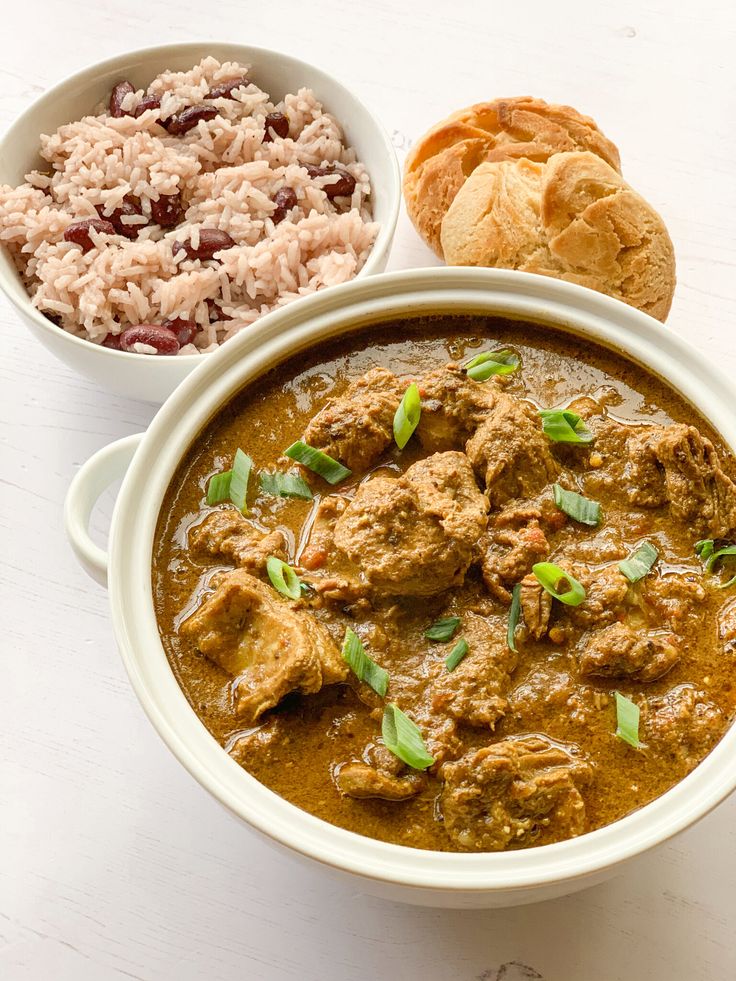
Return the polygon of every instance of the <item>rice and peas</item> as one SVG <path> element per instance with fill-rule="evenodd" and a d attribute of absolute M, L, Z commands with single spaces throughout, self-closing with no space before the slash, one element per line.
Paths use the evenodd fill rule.
<path fill-rule="evenodd" d="M 346 146 L 337 119 L 324 111 L 311 90 L 302 89 L 276 104 L 248 78 L 248 66 L 207 58 L 188 72 L 162 72 L 144 91 L 120 81 L 99 113 L 60 127 L 55 134 L 41 136 L 41 157 L 52 166 L 48 173 L 33 171 L 17 189 L 0 184 L 0 240 L 10 251 L 36 307 L 62 329 L 100 345 L 146 354 L 207 353 L 270 310 L 316 290 L 352 279 L 363 265 L 379 231 L 371 216 L 369 177 L 352 148 Z"/>

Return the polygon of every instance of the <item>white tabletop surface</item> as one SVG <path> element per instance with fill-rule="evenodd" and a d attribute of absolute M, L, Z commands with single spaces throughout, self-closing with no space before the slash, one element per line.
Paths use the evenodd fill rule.
<path fill-rule="evenodd" d="M 732 799 L 696 827 L 604 885 L 561 901 L 507 911 L 455 912 L 404 907 L 373 899 L 269 847 L 225 814 L 174 760 L 142 714 L 116 654 L 105 593 L 79 570 L 63 537 L 62 498 L 75 471 L 92 452 L 115 438 L 146 428 L 154 408 L 108 395 L 55 361 L 26 333 L 6 302 L 0 300 L 0 328 L 5 339 L 0 364 L 0 605 L 0 977 L 12 981 L 116 981 L 124 979 L 365 981 L 386 978 L 476 981 L 619 981 L 718 981 L 736 976 L 736 800 Z M 392 132 L 400 153 L 432 123 L 460 106 L 495 96 L 529 94 L 572 105 L 594 116 L 620 148 L 626 178 L 664 214 L 677 249 L 679 282 L 668 329 L 688 337 L 726 368 L 736 371 L 736 104 L 733 78 L 736 16 L 729 0 L 618 2 L 436 0 L 249 0 L 29 0 L 4 4 L 0 69 L 0 129 L 46 87 L 83 65 L 129 48 L 177 40 L 229 39 L 273 47 L 318 63 L 360 93 Z M 434 261 L 403 215 L 389 268 L 424 265 Z"/>

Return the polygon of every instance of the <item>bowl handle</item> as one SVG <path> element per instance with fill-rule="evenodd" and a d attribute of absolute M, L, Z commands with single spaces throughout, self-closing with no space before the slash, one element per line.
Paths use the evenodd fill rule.
<path fill-rule="evenodd" d="M 89 534 L 89 521 L 92 510 L 99 497 L 108 486 L 124 475 L 144 434 L 139 433 L 118 440 L 100 449 L 81 467 L 69 486 L 64 505 L 64 521 L 66 533 L 76 557 L 86 572 L 102 586 L 107 586 L 108 557 L 107 552 L 93 541 Z"/>

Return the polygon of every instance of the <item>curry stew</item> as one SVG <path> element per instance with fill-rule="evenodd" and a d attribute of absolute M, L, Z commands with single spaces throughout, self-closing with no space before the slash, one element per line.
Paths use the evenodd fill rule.
<path fill-rule="evenodd" d="M 173 670 L 196 714 L 231 756 L 269 788 L 313 815 L 363 835 L 424 849 L 486 851 L 542 845 L 604 826 L 649 802 L 685 776 L 712 749 L 732 720 L 735 708 L 736 586 L 722 588 L 733 572 L 728 554 L 717 554 L 736 534 L 734 460 L 702 418 L 669 387 L 622 357 L 552 328 L 494 318 L 434 316 L 369 327 L 293 358 L 238 395 L 199 435 L 171 482 L 159 518 L 153 557 L 153 584 L 160 634 Z M 293 459 L 304 459 L 300 442 L 327 455 L 316 462 L 334 483 Z M 468 361 L 484 351 L 495 355 L 469 371 Z M 415 381 L 422 414 L 406 395 Z"/>

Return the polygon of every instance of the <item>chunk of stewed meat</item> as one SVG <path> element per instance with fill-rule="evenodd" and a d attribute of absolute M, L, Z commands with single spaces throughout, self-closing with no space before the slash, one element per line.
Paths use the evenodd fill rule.
<path fill-rule="evenodd" d="M 628 446 L 629 461 L 626 472 L 631 502 L 644 507 L 657 507 L 669 502 L 672 517 L 690 526 L 697 537 L 727 538 L 736 530 L 736 485 L 722 469 L 713 444 L 694 427 L 678 424 L 665 427 L 651 427 L 629 439 Z"/>
<path fill-rule="evenodd" d="M 469 378 L 457 364 L 452 363 L 425 374 L 418 382 L 422 403 L 422 411 L 416 434 L 425 450 L 431 453 L 464 448 L 466 443 L 496 403 L 496 386 L 476 382 Z"/>
<path fill-rule="evenodd" d="M 640 737 L 644 743 L 669 756 L 692 767 L 716 743 L 724 723 L 721 710 L 707 698 L 706 694 L 691 684 L 680 684 L 663 695 L 649 698 L 641 707 Z"/>
<path fill-rule="evenodd" d="M 335 771 L 335 782 L 341 794 L 357 799 L 377 798 L 392 801 L 399 801 L 409 799 L 424 789 L 427 782 L 425 774 L 410 769 L 382 745 L 373 745 L 368 747 L 362 760 L 354 760 L 341 764 Z"/>
<path fill-rule="evenodd" d="M 281 599 L 273 589 L 244 570 L 237 570 L 222 576 L 215 590 L 181 626 L 180 635 L 233 678 L 234 711 L 245 723 L 254 724 L 265 711 L 277 705 L 286 694 L 295 690 L 307 694 L 319 691 L 323 686 L 345 680 L 347 667 L 325 627 L 310 614 Z"/>
<path fill-rule="evenodd" d="M 310 445 L 326 453 L 354 471 L 364 471 L 376 461 L 393 440 L 393 418 L 406 388 L 392 372 L 384 368 L 374 368 L 350 385 L 343 394 L 329 401 L 311 421 L 304 431 L 303 440 Z"/>
<path fill-rule="evenodd" d="M 492 508 L 497 508 L 518 497 L 528 498 L 537 494 L 558 476 L 559 468 L 551 453 L 549 441 L 543 433 L 538 412 L 528 403 L 504 393 L 497 393 L 494 406 L 467 443 L 466 451 L 477 474 L 484 483 Z"/>
<path fill-rule="evenodd" d="M 548 632 L 552 608 L 552 597 L 542 586 L 535 576 L 530 574 L 521 579 L 520 598 L 521 616 L 528 635 L 535 640 L 540 640 Z"/>
<path fill-rule="evenodd" d="M 439 714 L 446 714 L 466 725 L 493 729 L 507 709 L 507 694 L 510 683 L 510 676 L 516 665 L 516 656 L 509 649 L 502 631 L 494 628 L 488 621 L 472 613 L 465 613 L 462 622 L 462 635 L 468 645 L 468 653 L 451 673 L 442 663 L 436 680 L 432 683 L 430 695 L 432 712 Z"/>
<path fill-rule="evenodd" d="M 624 678 L 641 682 L 652 682 L 665 675 L 680 659 L 680 652 L 677 640 L 673 635 L 663 632 L 635 630 L 622 623 L 615 623 L 593 633 L 588 639 L 579 658 L 580 674 L 585 677 Z"/>
<path fill-rule="evenodd" d="M 720 611 L 718 619 L 719 637 L 723 645 L 724 651 L 730 654 L 736 651 L 736 599 L 726 606 Z"/>
<path fill-rule="evenodd" d="M 286 542 L 282 531 L 275 530 L 265 535 L 253 527 L 241 513 L 232 507 L 212 512 L 200 523 L 191 529 L 189 536 L 190 547 L 194 552 L 231 563 L 254 574 L 264 574 L 268 557 L 273 556 L 287 562 Z"/>
<path fill-rule="evenodd" d="M 456 451 L 432 455 L 414 464 L 399 478 L 377 476 L 361 484 L 355 496 L 335 525 L 335 543 L 361 571 L 374 590 L 391 595 L 432 595 L 462 583 L 486 524 L 487 501 L 478 489 L 467 456 Z"/>
<path fill-rule="evenodd" d="M 670 629 L 677 630 L 699 617 L 702 609 L 701 604 L 706 600 L 706 591 L 702 583 L 702 575 L 698 572 L 669 572 L 664 574 L 649 575 L 640 582 L 641 604 L 644 611 L 650 621 L 669 625 Z"/>
<path fill-rule="evenodd" d="M 511 597 L 510 589 L 528 574 L 535 563 L 542 561 L 549 555 L 550 546 L 540 522 L 540 518 L 532 517 L 517 524 L 489 522 L 489 527 L 479 544 L 481 570 L 484 581 L 490 593 L 502 602 L 509 602 Z"/>
<path fill-rule="evenodd" d="M 443 764 L 440 774 L 444 781 L 440 802 L 446 831 L 457 848 L 472 851 L 496 851 L 515 846 L 541 845 L 551 841 L 575 837 L 586 831 L 585 805 L 580 791 L 592 778 L 591 766 L 568 749 L 536 736 L 512 738 L 469 752 L 457 761 Z"/>
<path fill-rule="evenodd" d="M 587 628 L 602 626 L 622 620 L 625 615 L 630 597 L 630 583 L 621 572 L 616 562 L 599 568 L 594 568 L 578 563 L 563 561 L 560 566 L 571 573 L 581 584 L 585 590 L 585 598 L 579 606 L 565 606 L 565 610 L 575 625 Z"/>

